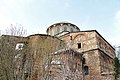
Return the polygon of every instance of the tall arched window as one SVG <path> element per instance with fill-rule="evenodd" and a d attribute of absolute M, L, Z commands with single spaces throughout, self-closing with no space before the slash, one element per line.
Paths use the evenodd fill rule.
<path fill-rule="evenodd" d="M 71 28 L 71 32 L 73 32 L 73 28 Z"/>
<path fill-rule="evenodd" d="M 87 75 L 89 74 L 89 70 L 88 66 L 84 66 L 84 74 Z"/>
<path fill-rule="evenodd" d="M 57 33 L 59 33 L 60 32 L 60 28 L 58 26 L 57 28 Z"/>
<path fill-rule="evenodd" d="M 82 62 L 84 63 L 82 64 L 86 64 L 86 61 L 84 57 Z"/>
<path fill-rule="evenodd" d="M 64 27 L 64 31 L 67 31 L 67 27 Z"/>

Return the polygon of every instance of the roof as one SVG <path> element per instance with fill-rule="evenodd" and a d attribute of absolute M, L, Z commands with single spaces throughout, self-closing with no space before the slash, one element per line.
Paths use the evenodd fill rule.
<path fill-rule="evenodd" d="M 78 29 L 80 30 L 79 27 L 78 27 L 75 25 L 71 23 L 64 21 L 62 22 L 61 22 L 53 24 L 47 28 L 46 32 L 48 32 L 49 29 L 53 27 L 54 27 L 54 25 L 67 24 L 73 25 L 74 26 Z"/>
<path fill-rule="evenodd" d="M 55 38 L 61 41 L 63 41 L 57 37 L 45 34 L 33 34 L 26 37 L 29 38 L 33 36 L 43 36 L 46 37 L 44 36 L 49 37 Z"/>
<path fill-rule="evenodd" d="M 103 37 L 99 34 L 97 30 L 88 30 L 86 31 L 79 31 L 82 32 L 96 32 L 107 44 L 114 50 L 116 49 Z"/>
<path fill-rule="evenodd" d="M 18 36 L 12 35 L 1 35 L 1 37 L 10 37 L 21 38 L 27 38 L 23 36 Z"/>

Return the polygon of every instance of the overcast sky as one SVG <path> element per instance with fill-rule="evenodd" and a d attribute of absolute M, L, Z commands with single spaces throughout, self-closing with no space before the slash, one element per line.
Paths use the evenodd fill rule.
<path fill-rule="evenodd" d="M 58 22 L 65 21 L 72 23 L 76 25 L 82 30 L 97 30 L 110 44 L 115 45 L 120 45 L 120 4 L 120 0 L 0 0 L 0 29 L 1 29 L 3 33 L 5 29 L 11 26 L 9 25 L 11 24 L 15 25 L 17 24 L 15 23 L 20 24 L 27 30 L 28 35 L 38 33 L 42 34 L 46 33 L 46 31 L 47 27 L 48 27 L 54 23 Z"/>

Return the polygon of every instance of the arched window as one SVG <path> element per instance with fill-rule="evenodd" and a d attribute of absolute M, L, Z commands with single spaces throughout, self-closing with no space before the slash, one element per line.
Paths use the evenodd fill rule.
<path fill-rule="evenodd" d="M 64 27 L 64 31 L 67 31 L 67 27 Z"/>
<path fill-rule="evenodd" d="M 71 32 L 73 32 L 73 28 L 71 28 Z"/>
<path fill-rule="evenodd" d="M 60 28 L 58 26 L 57 28 L 57 33 L 59 33 L 60 32 Z"/>
<path fill-rule="evenodd" d="M 86 64 L 86 62 L 85 58 L 83 58 L 82 63 L 85 64 Z"/>
<path fill-rule="evenodd" d="M 89 70 L 88 66 L 84 66 L 84 74 L 87 75 L 89 74 Z"/>

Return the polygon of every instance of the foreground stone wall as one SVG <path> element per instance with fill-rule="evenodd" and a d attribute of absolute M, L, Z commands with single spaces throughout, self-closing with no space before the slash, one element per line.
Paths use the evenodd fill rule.
<path fill-rule="evenodd" d="M 7 78 L 12 80 L 15 79 L 17 80 L 19 77 L 19 79 L 23 79 L 24 77 L 24 73 L 25 69 L 24 71 L 25 68 L 23 67 L 24 65 L 24 57 L 25 53 L 27 53 L 25 50 L 21 51 L 18 50 L 23 49 L 23 48 L 18 47 L 17 49 L 16 46 L 18 43 L 22 43 L 26 44 L 28 40 L 27 38 L 18 36 L 5 35 L 1 35 L 3 36 L 0 36 L 0 76 L 1 74 L 0 79 L 3 80 L 7 80 Z"/>
<path fill-rule="evenodd" d="M 46 78 L 47 78 L 47 76 L 49 72 L 46 72 L 45 69 L 47 65 L 48 67 L 48 63 L 49 65 L 52 58 L 53 57 L 49 54 L 56 51 L 64 46 L 63 41 L 61 41 L 61 40 L 51 36 L 46 35 L 42 35 L 36 34 L 37 35 L 33 35 L 29 36 L 28 44 L 30 51 L 31 54 L 33 58 L 32 67 L 32 80 L 42 80 Z"/>
<path fill-rule="evenodd" d="M 77 52 L 74 51 L 70 49 L 71 50 L 66 50 L 59 52 L 55 54 L 53 54 L 54 56 L 52 59 L 50 68 L 50 72 L 49 77 L 50 75 L 51 80 L 82 80 L 83 78 L 82 67 L 82 63 L 81 65 L 82 61 L 82 55 Z"/>

